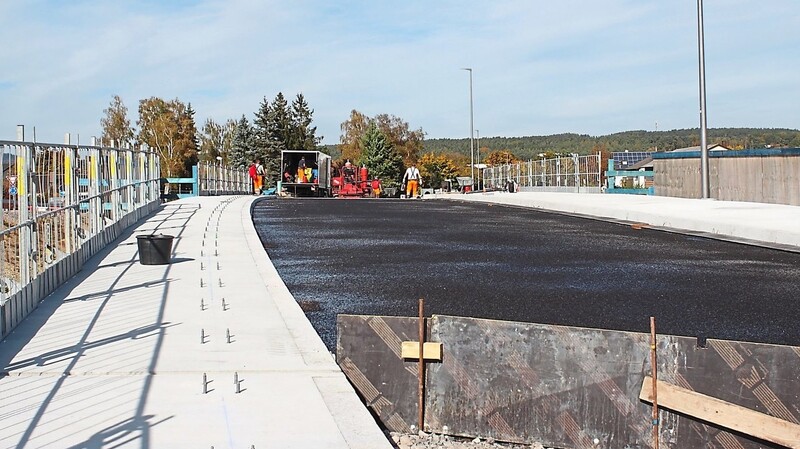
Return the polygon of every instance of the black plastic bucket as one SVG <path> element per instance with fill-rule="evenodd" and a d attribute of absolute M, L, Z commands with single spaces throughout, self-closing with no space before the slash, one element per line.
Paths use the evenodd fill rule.
<path fill-rule="evenodd" d="M 152 234 L 150 235 L 141 235 L 137 236 L 137 240 L 139 255 L 139 260 L 142 265 L 160 265 L 169 264 L 174 236 L 159 234 Z"/>

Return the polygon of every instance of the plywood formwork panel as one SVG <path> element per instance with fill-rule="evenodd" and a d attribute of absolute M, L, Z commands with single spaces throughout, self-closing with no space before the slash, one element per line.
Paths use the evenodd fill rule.
<path fill-rule="evenodd" d="M 649 334 L 446 316 L 435 316 L 429 320 L 429 340 L 443 343 L 442 362 L 426 363 L 425 429 L 454 435 L 490 437 L 498 440 L 522 443 L 541 442 L 548 446 L 571 448 L 651 448 L 651 406 L 638 399 L 643 380 L 650 373 Z M 706 347 L 698 347 L 696 338 L 660 335 L 657 340 L 659 378 L 672 384 L 795 423 L 800 419 L 800 348 L 785 346 L 716 340 L 708 340 Z M 416 421 L 417 399 L 416 361 L 400 359 L 400 341 L 416 339 L 416 318 L 339 316 L 337 359 L 365 400 L 390 430 L 405 431 Z M 665 410 L 660 411 L 661 448 L 768 448 L 777 446 Z"/>

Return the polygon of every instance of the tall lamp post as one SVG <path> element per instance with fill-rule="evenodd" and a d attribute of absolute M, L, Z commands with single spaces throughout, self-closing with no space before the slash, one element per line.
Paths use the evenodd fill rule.
<path fill-rule="evenodd" d="M 475 168 L 474 151 L 473 110 L 473 100 L 472 77 L 472 68 L 461 68 L 469 72 L 469 80 L 470 102 L 470 141 L 471 163 L 471 173 L 472 191 L 475 187 L 475 181 L 474 170 Z"/>
<path fill-rule="evenodd" d="M 709 176 L 709 167 L 707 137 L 706 93 L 705 78 L 704 38 L 703 23 L 703 4 L 702 0 L 697 0 L 698 16 L 698 41 L 699 67 L 700 111 L 701 153 L 701 185 L 702 199 L 706 199 L 710 198 Z"/>

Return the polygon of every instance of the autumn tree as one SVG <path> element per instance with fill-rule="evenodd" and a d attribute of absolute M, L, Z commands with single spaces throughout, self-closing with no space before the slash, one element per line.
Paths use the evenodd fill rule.
<path fill-rule="evenodd" d="M 431 152 L 422 155 L 418 163 L 420 171 L 424 184 L 431 187 L 436 188 L 444 181 L 453 180 L 459 175 L 459 169 L 451 158 L 445 155 Z"/>
<path fill-rule="evenodd" d="M 233 138 L 236 127 L 236 122 L 229 119 L 223 126 L 212 119 L 208 118 L 203 126 L 202 131 L 199 137 L 200 142 L 199 149 L 199 159 L 204 162 L 216 163 L 219 156 L 222 162 L 227 164 Z"/>
<path fill-rule="evenodd" d="M 340 127 L 341 131 L 339 148 L 340 148 L 342 160 L 358 161 L 363 150 L 362 143 L 362 138 L 366 133 L 370 126 L 370 118 L 355 109 L 351 111 L 350 118 L 346 121 L 342 123 Z"/>
<path fill-rule="evenodd" d="M 392 144 L 378 128 L 373 122 L 367 129 L 365 133 L 360 140 L 363 151 L 358 162 L 366 166 L 374 178 L 381 179 L 383 187 L 396 187 L 399 183 L 401 179 L 403 171 L 403 161 L 401 155 L 394 151 Z"/>
<path fill-rule="evenodd" d="M 122 147 L 133 144 L 135 134 L 127 115 L 128 110 L 119 96 L 115 94 L 108 108 L 104 110 L 104 116 L 101 120 L 102 132 L 101 138 L 103 143 L 116 147 Z"/>
<path fill-rule="evenodd" d="M 158 153 L 161 160 L 161 168 L 162 176 L 173 177 L 187 177 L 191 175 L 191 166 L 197 162 L 197 133 L 193 117 L 194 113 L 190 104 L 187 108 L 180 100 L 175 99 L 168 102 L 158 97 L 152 97 L 139 102 L 139 119 L 137 123 L 139 127 L 138 140 L 140 144 L 145 144 Z"/>
<path fill-rule="evenodd" d="M 408 123 L 398 117 L 387 114 L 380 114 L 371 118 L 356 110 L 352 110 L 349 119 L 341 124 L 340 148 L 343 160 L 359 161 L 364 150 L 362 144 L 363 138 L 373 124 L 378 129 L 392 146 L 394 152 L 400 155 L 405 165 L 409 166 L 417 161 L 419 153 L 423 149 L 424 132 L 421 128 L 416 130 L 411 130 Z"/>
<path fill-rule="evenodd" d="M 374 120 L 377 126 L 386 137 L 392 144 L 395 151 L 403 157 L 404 164 L 407 166 L 417 162 L 418 156 L 423 147 L 424 138 L 425 132 L 420 128 L 412 131 L 408 123 L 400 118 L 393 115 L 383 114 L 378 114 Z"/>
<path fill-rule="evenodd" d="M 520 161 L 520 159 L 508 150 L 496 150 L 491 152 L 485 157 L 484 162 L 485 163 L 490 166 L 497 166 L 501 165 L 512 164 Z"/>

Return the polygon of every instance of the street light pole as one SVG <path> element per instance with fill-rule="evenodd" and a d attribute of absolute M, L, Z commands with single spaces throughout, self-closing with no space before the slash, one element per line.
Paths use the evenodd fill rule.
<path fill-rule="evenodd" d="M 698 32 L 699 62 L 700 116 L 701 122 L 700 126 L 701 136 L 701 188 L 702 198 L 706 199 L 710 198 L 709 176 L 709 167 L 707 137 L 706 91 L 705 80 L 704 36 L 703 15 L 703 4 L 702 0 L 697 0 L 698 16 Z"/>
<path fill-rule="evenodd" d="M 469 72 L 469 80 L 470 102 L 470 135 L 471 169 L 471 173 L 472 191 L 475 187 L 475 178 L 474 171 L 475 167 L 474 152 L 474 133 L 473 128 L 474 124 L 473 117 L 473 100 L 472 77 L 472 68 L 461 68 Z"/>

